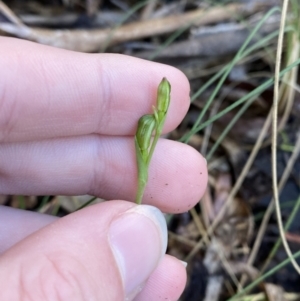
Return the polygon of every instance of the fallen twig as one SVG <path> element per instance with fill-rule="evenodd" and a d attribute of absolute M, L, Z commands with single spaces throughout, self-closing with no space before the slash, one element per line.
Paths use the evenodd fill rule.
<path fill-rule="evenodd" d="M 154 19 L 135 22 L 115 28 L 109 29 L 81 30 L 55 30 L 36 28 L 31 28 L 24 25 L 18 25 L 7 23 L 0 23 L 0 30 L 17 37 L 56 47 L 85 52 L 92 52 L 99 51 L 109 39 L 109 45 L 111 45 L 156 35 L 164 34 L 172 32 L 180 28 L 191 26 L 193 25 L 198 26 L 216 23 L 255 13 L 266 8 L 279 4 L 280 0 L 258 0 L 250 5 L 246 4 L 230 4 L 225 7 L 214 7 L 208 10 L 200 9 L 189 12 L 179 15 L 175 15 L 159 19 Z"/>

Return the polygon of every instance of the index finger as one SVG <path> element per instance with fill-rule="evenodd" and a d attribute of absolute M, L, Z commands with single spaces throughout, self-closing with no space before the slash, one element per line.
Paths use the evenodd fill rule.
<path fill-rule="evenodd" d="M 115 54 L 84 54 L 50 47 L 16 39 L 0 37 L 0 62 L 0 122 L 0 141 L 21 141 L 90 134 L 94 133 L 108 135 L 134 135 L 138 119 L 143 115 L 152 112 L 152 107 L 155 103 L 157 87 L 162 78 L 166 77 L 171 84 L 171 103 L 163 132 L 171 131 L 179 124 L 186 113 L 189 105 L 189 83 L 184 74 L 176 68 L 127 56 Z"/>

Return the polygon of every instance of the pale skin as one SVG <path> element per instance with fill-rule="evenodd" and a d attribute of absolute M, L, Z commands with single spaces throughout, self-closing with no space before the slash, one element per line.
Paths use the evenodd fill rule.
<path fill-rule="evenodd" d="M 14 301 L 25 300 L 66 300 L 80 301 L 85 299 L 110 301 L 124 300 L 126 294 L 107 237 L 111 223 L 129 209 L 137 206 L 134 202 L 136 190 L 137 169 L 133 139 L 139 117 L 152 112 L 152 106 L 155 102 L 157 86 L 163 77 L 167 77 L 172 86 L 171 101 L 163 132 L 169 132 L 177 126 L 185 115 L 189 106 L 189 84 L 185 76 L 177 69 L 164 65 L 120 55 L 106 54 L 82 54 L 53 48 L 10 38 L 0 38 L 0 194 L 41 195 L 74 195 L 89 194 L 112 200 L 77 212 L 60 219 L 48 216 L 0 207 L 0 283 L 5 284 L 1 289 L 2 296 L 14 297 Z M 172 141 L 159 139 L 149 170 L 149 180 L 142 202 L 158 207 L 164 212 L 180 213 L 188 210 L 197 203 L 203 194 L 207 183 L 206 163 L 199 153 L 188 146 Z M 165 255 L 151 272 L 141 293 L 134 299 L 140 301 L 159 300 L 158 295 L 177 301 L 184 288 L 186 279 L 185 267 L 176 258 Z M 153 232 L 153 248 L 161 242 Z M 54 290 L 59 277 L 59 291 Z M 144 228 L 142 222 L 137 227 Z"/>

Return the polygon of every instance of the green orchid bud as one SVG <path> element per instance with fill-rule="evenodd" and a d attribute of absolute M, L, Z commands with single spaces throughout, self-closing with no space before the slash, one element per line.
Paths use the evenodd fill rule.
<path fill-rule="evenodd" d="M 153 107 L 153 115 L 145 115 L 140 118 L 138 122 L 138 126 L 134 141 L 135 141 L 135 146 L 137 163 L 138 171 L 138 185 L 136 197 L 136 203 L 141 204 L 145 188 L 147 184 L 148 180 L 148 173 L 149 165 L 155 149 L 157 143 L 162 131 L 169 107 L 171 86 L 167 79 L 163 78 L 158 88 L 157 93 L 157 107 Z"/>
<path fill-rule="evenodd" d="M 137 132 L 136 133 L 136 137 L 140 150 L 148 150 L 149 146 L 150 146 L 151 138 L 153 132 L 155 128 L 155 123 L 156 125 L 155 119 L 153 115 L 144 115 L 139 119 L 138 124 Z"/>
<path fill-rule="evenodd" d="M 157 108 L 158 112 L 163 112 L 164 114 L 167 112 L 170 102 L 170 98 L 171 86 L 167 79 L 165 78 L 164 77 L 158 87 L 157 96 Z"/>

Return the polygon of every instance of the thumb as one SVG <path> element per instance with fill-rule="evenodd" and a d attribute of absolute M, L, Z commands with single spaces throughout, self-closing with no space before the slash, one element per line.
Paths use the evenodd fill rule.
<path fill-rule="evenodd" d="M 30 300 L 34 301 L 47 300 L 55 301 L 59 300 L 64 301 L 103 300 L 107 301 L 122 300 L 132 300 L 141 289 L 164 255 L 167 242 L 167 230 L 165 221 L 161 212 L 154 207 L 146 205 L 136 205 L 123 201 L 113 201 L 95 205 L 69 215 L 54 222 L 29 236 L 10 249 L 0 257 L 0 282 L 4 286 L 1 290 L 2 301 Z"/>

